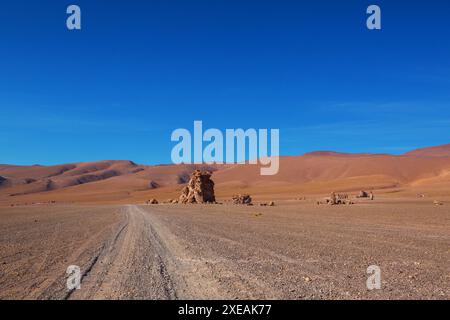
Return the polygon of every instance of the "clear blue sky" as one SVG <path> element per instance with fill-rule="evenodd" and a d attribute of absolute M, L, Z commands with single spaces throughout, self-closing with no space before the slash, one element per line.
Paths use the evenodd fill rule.
<path fill-rule="evenodd" d="M 203 120 L 205 128 L 281 128 L 281 155 L 294 155 L 315 150 L 332 150 L 348 152 L 378 152 L 400 154 L 412 148 L 450 143 L 450 1 L 380 1 L 279 1 L 214 0 L 106 1 L 16 0 L 2 1 L 0 8 L 0 163 L 21 164 L 50 164 L 107 159 L 127 159 L 146 164 L 169 163 L 172 146 L 170 135 L 175 128 L 192 128 L 193 120 Z M 382 10 L 382 31 L 370 31 L 365 28 L 366 9 L 369 4 L 379 4 Z M 82 10 L 82 31 L 66 30 L 66 9 L 69 4 L 78 4 Z"/>

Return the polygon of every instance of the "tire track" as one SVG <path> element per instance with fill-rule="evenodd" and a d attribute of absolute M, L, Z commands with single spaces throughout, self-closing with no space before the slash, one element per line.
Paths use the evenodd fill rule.
<path fill-rule="evenodd" d="M 166 252 L 164 247 L 157 236 L 154 230 L 146 219 L 143 212 L 133 206 L 123 207 L 123 212 L 126 218 L 124 224 L 117 233 L 103 248 L 93 260 L 91 266 L 84 272 L 80 290 L 73 291 L 67 298 L 74 299 L 176 299 L 177 295 L 167 267 Z"/>

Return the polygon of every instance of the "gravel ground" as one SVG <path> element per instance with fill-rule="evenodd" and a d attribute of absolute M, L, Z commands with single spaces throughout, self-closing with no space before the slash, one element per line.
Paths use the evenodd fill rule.
<path fill-rule="evenodd" d="M 374 203 L 350 206 L 318 206 L 310 204 L 285 204 L 273 207 L 251 207 L 224 205 L 184 206 L 178 205 L 130 206 L 35 206 L 0 209 L 0 299 L 450 299 L 450 211 L 448 207 L 413 203 Z M 79 265 L 82 271 L 81 289 L 73 291 L 66 290 L 66 268 L 70 265 Z M 366 289 L 367 269 L 371 264 L 381 268 L 382 289 L 370 291 Z"/>

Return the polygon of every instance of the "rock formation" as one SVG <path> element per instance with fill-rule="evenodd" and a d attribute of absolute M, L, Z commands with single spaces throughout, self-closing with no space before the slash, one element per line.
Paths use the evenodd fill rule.
<path fill-rule="evenodd" d="M 335 205 L 338 204 L 338 197 L 335 192 L 332 192 L 330 196 L 330 200 L 329 204 L 331 205 Z"/>
<path fill-rule="evenodd" d="M 179 203 L 185 204 L 192 203 L 196 203 L 200 204 L 205 203 L 214 203 L 216 202 L 214 190 L 214 183 L 211 179 L 212 173 L 208 171 L 204 171 L 196 170 L 192 174 L 187 185 L 183 188 L 182 193 L 179 199 Z"/>
<path fill-rule="evenodd" d="M 322 204 L 337 205 L 346 204 L 351 205 L 349 204 L 354 204 L 349 198 L 348 194 L 337 194 L 334 192 L 333 191 L 330 195 L 330 197 L 326 197 L 321 200 L 317 201 L 318 206 L 319 205 Z"/>
<path fill-rule="evenodd" d="M 364 191 L 360 191 L 358 195 L 357 194 L 357 198 L 369 198 L 369 196 L 368 192 Z"/>
<path fill-rule="evenodd" d="M 247 194 L 242 194 L 244 195 L 238 194 L 240 195 L 234 195 L 232 198 L 233 204 L 239 204 L 250 205 L 252 204 L 252 200 L 251 196 Z"/>

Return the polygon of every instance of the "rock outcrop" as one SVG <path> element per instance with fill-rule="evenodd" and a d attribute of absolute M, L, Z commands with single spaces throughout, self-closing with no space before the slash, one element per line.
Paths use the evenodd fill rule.
<path fill-rule="evenodd" d="M 368 198 L 370 200 L 374 200 L 374 195 L 372 191 L 368 192 L 364 191 L 360 191 L 358 195 L 357 194 L 356 198 Z"/>
<path fill-rule="evenodd" d="M 357 198 L 369 198 L 369 193 L 365 191 L 362 190 L 362 192 L 361 190 L 357 196 Z"/>
<path fill-rule="evenodd" d="M 333 191 L 330 195 L 330 197 L 326 197 L 321 200 L 317 201 L 318 206 L 319 205 L 321 204 L 336 205 L 346 204 L 349 205 L 354 204 L 349 198 L 348 194 L 337 194 L 334 192 Z"/>
<path fill-rule="evenodd" d="M 233 204 L 235 204 L 240 205 L 238 204 L 245 205 L 251 205 L 252 203 L 252 199 L 250 195 L 246 194 L 240 194 L 238 195 L 234 195 L 232 198 Z"/>
<path fill-rule="evenodd" d="M 178 202 L 184 204 L 191 204 L 195 203 L 199 204 L 206 203 L 216 203 L 215 195 L 214 190 L 214 183 L 211 179 L 212 172 L 207 171 L 203 171 L 197 170 L 192 173 L 187 185 L 183 188 L 182 193 L 180 197 Z"/>

